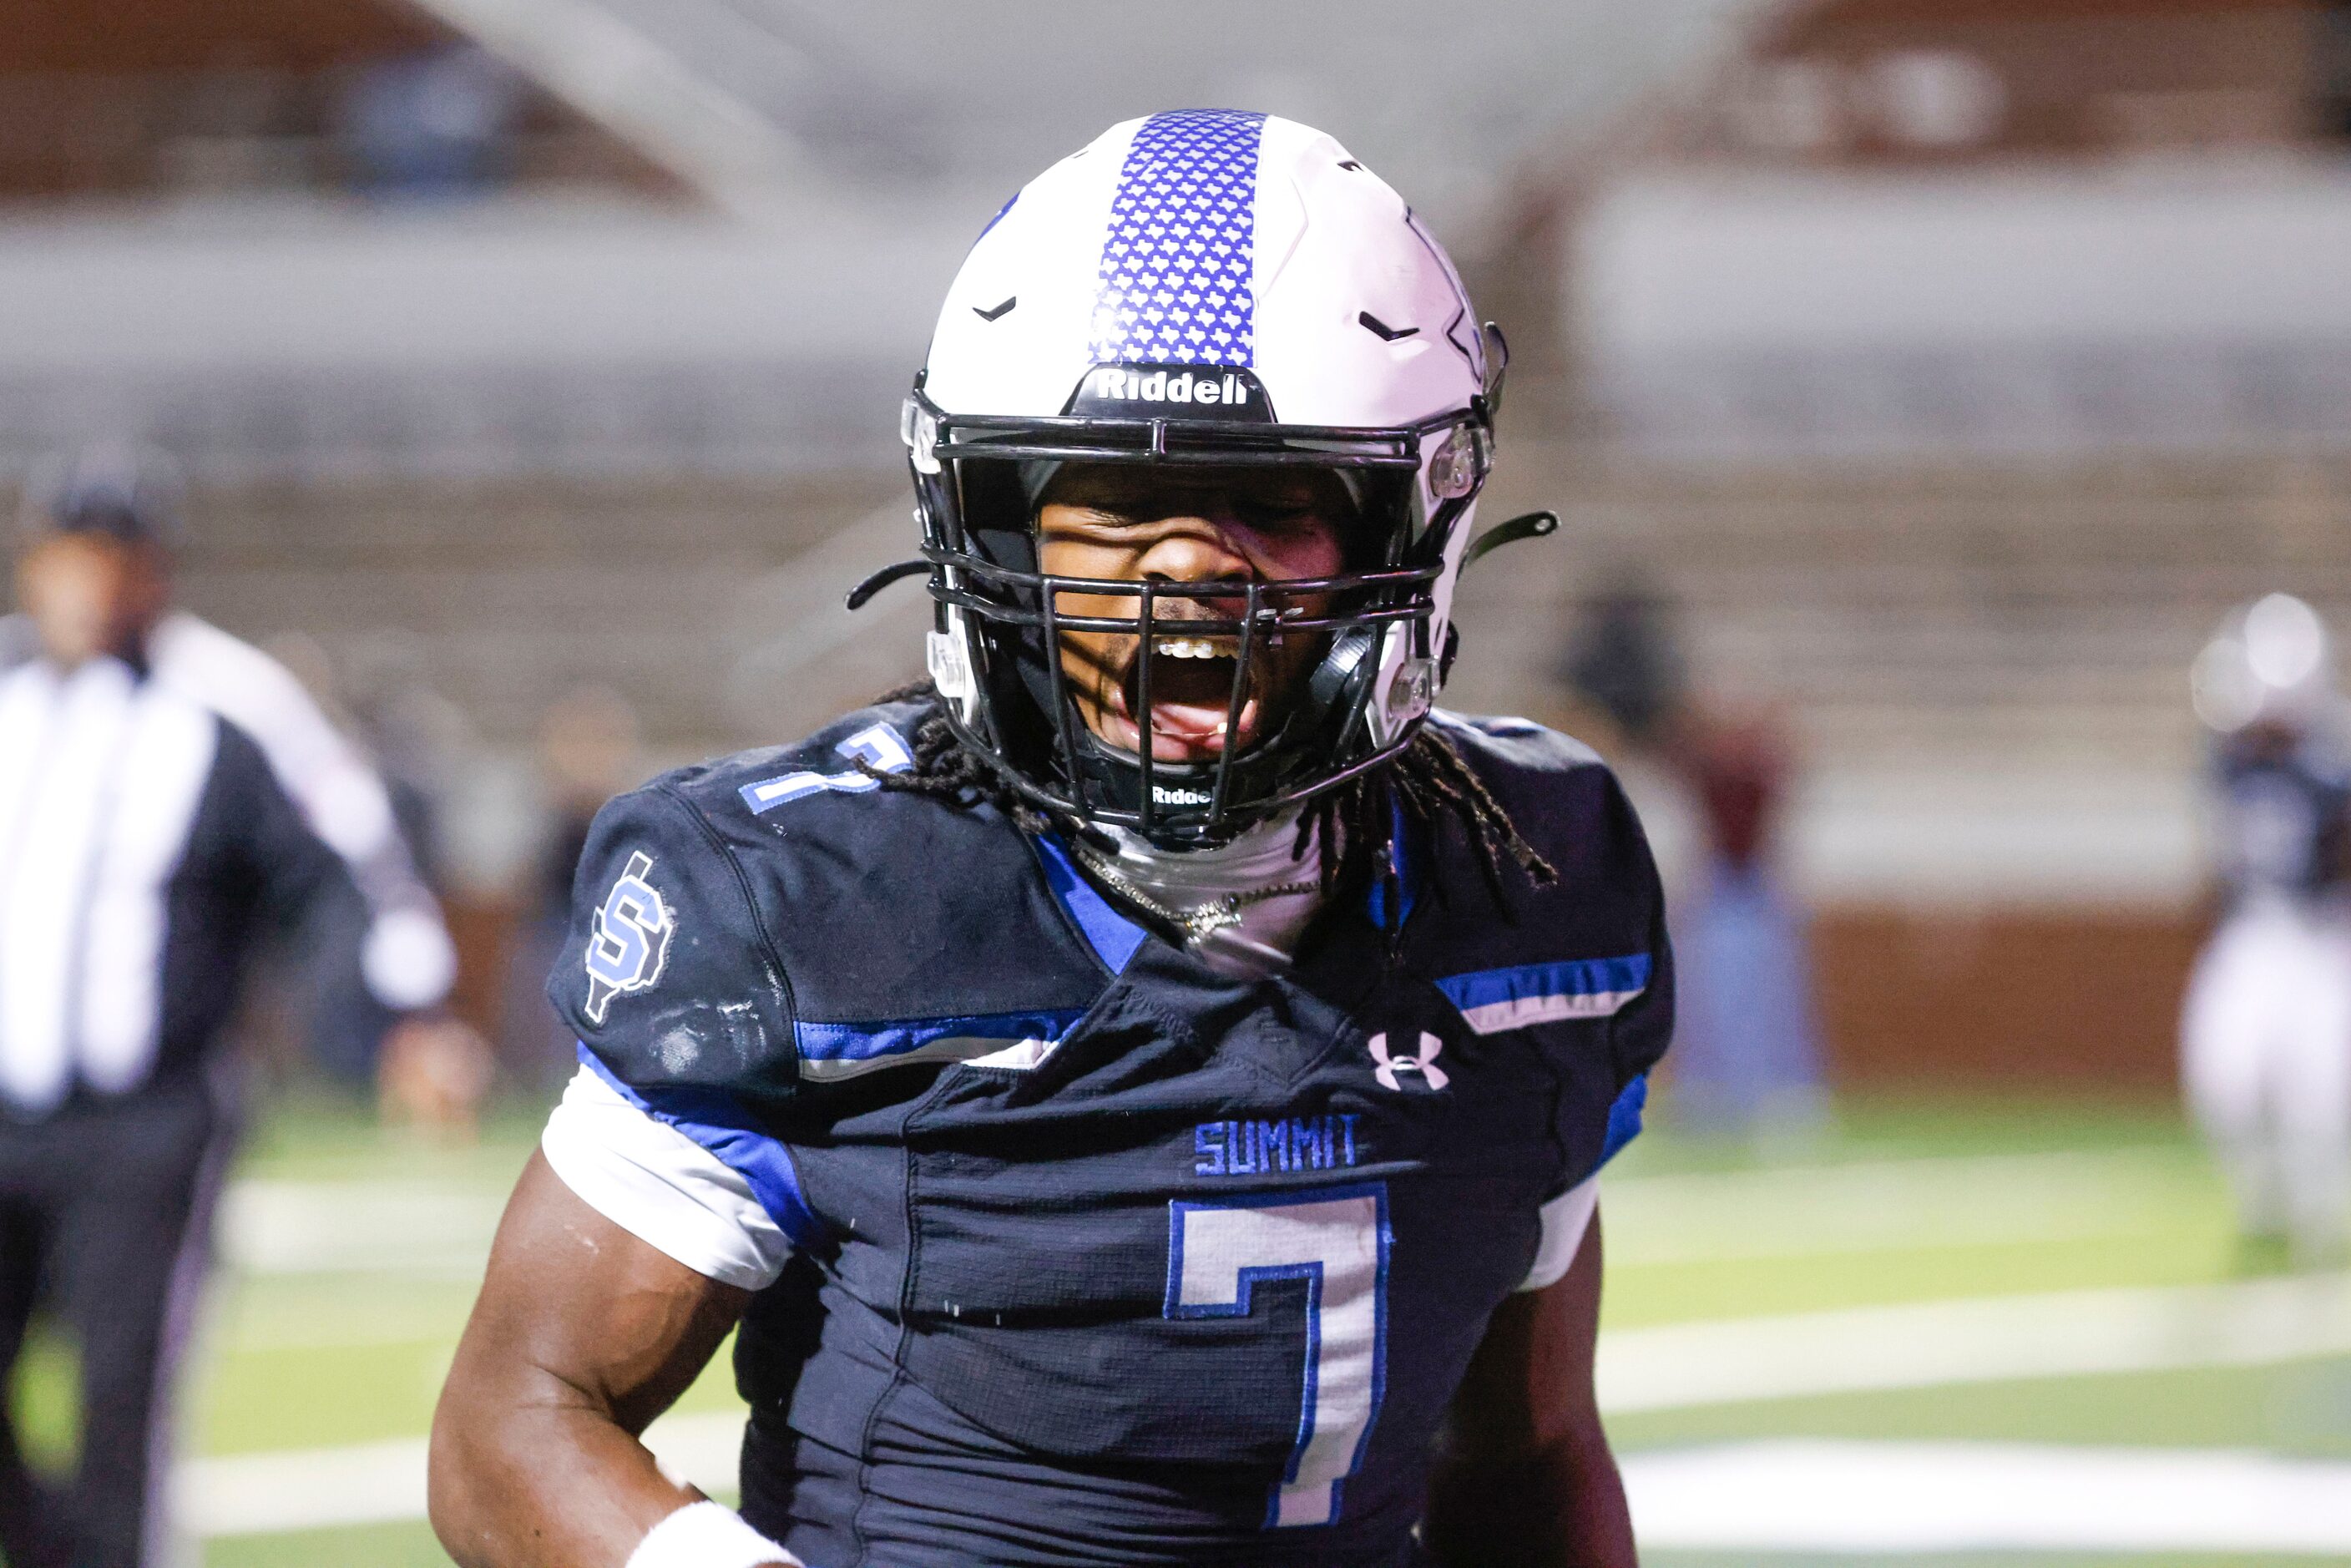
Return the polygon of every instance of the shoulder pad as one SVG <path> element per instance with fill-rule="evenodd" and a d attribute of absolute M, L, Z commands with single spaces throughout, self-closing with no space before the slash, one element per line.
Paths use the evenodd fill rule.
<path fill-rule="evenodd" d="M 796 746 L 748 752 L 671 774 L 605 809 L 591 836 L 576 886 L 573 928 L 549 994 L 598 1056 L 629 1082 L 717 1084 L 758 1097 L 914 1062 L 967 1059 L 1066 1028 L 1107 986 L 1111 969 L 1056 900 L 1030 842 L 995 810 L 884 789 L 856 762 L 890 773 L 911 768 L 914 704 L 861 709 Z"/>
<path fill-rule="evenodd" d="M 1553 893 L 1567 894 L 1580 909 L 1606 923 L 1612 911 L 1636 935 L 1645 928 L 1651 910 L 1647 891 L 1656 881 L 1646 837 L 1614 773 L 1588 746 L 1520 718 L 1469 717 L 1439 711 L 1432 718 L 1486 789 L 1560 874 Z"/>
<path fill-rule="evenodd" d="M 1585 1086 L 1562 1103 L 1562 1143 L 1587 1170 L 1629 1135 L 1620 1122 L 1637 1124 L 1642 1081 L 1670 1042 L 1674 1010 L 1673 966 L 1659 877 L 1638 819 L 1612 770 L 1587 747 L 1529 721 L 1439 715 L 1435 718 L 1481 783 L 1558 873 L 1555 883 L 1538 885 L 1505 866 L 1508 896 L 1498 908 L 1480 872 L 1462 869 L 1470 849 L 1449 828 L 1440 839 L 1431 869 L 1446 912 L 1423 943 L 1418 958 L 1471 1029 L 1481 1035 L 1533 1028 L 1569 1080 Z M 1574 1026 L 1598 1023 L 1597 1034 Z"/>
<path fill-rule="evenodd" d="M 1562 772 L 1585 767 L 1606 768 L 1600 756 L 1586 744 L 1529 719 L 1506 716 L 1470 716 L 1442 709 L 1432 709 L 1429 721 L 1442 729 L 1466 755 L 1474 753 L 1498 766 L 1536 772 Z"/>
<path fill-rule="evenodd" d="M 793 1081 L 789 1002 L 778 964 L 740 870 L 722 840 L 680 789 L 683 776 L 673 773 L 611 801 L 596 815 L 575 874 L 571 921 L 547 989 L 551 1004 L 585 1046 L 632 1087 L 705 1086 L 789 1092 Z"/>

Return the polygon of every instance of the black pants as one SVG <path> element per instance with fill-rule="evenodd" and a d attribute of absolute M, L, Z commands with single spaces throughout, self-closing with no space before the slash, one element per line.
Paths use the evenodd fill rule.
<path fill-rule="evenodd" d="M 0 1550 L 11 1568 L 154 1568 L 163 1561 L 172 1381 L 206 1259 L 210 1214 L 228 1143 L 226 1123 L 202 1085 L 183 1082 L 103 1099 L 80 1097 L 37 1123 L 0 1120 L 0 1389 L 5 1388 L 36 1312 L 54 1320 L 77 1345 L 79 1358 L 81 1433 L 77 1470 L 62 1487 L 39 1479 L 25 1465 L 13 1413 L 0 1400 Z"/>

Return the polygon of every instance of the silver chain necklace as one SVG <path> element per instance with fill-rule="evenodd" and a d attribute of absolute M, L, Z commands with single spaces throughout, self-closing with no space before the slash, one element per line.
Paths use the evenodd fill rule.
<path fill-rule="evenodd" d="M 1073 844 L 1080 859 L 1089 870 L 1125 899 L 1163 922 L 1185 932 L 1187 946 L 1200 941 L 1217 932 L 1240 924 L 1240 910 L 1276 898 L 1326 891 L 1322 876 L 1228 894 L 1190 910 L 1179 910 L 1164 903 L 1134 883 L 1098 853 L 1080 841 Z"/>

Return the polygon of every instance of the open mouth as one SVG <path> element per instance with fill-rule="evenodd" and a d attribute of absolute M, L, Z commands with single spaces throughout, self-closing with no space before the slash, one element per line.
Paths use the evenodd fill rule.
<path fill-rule="evenodd" d="M 1233 731 L 1227 733 L 1237 666 L 1237 641 L 1230 636 L 1189 638 L 1163 635 L 1155 637 L 1149 658 L 1151 743 L 1154 760 L 1181 763 L 1207 760 L 1248 746 L 1255 737 L 1263 706 L 1259 693 L 1266 661 L 1261 649 L 1251 660 L 1250 677 Z M 1110 739 L 1139 753 L 1143 740 L 1136 716 L 1141 709 L 1144 661 L 1137 650 L 1116 689 Z"/>

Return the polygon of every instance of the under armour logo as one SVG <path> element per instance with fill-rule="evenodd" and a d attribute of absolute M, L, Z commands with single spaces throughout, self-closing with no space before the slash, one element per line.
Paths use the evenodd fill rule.
<path fill-rule="evenodd" d="M 1450 1080 L 1445 1071 L 1434 1064 L 1444 1045 L 1437 1035 L 1424 1031 L 1419 1035 L 1419 1054 L 1405 1056 L 1391 1055 L 1384 1032 L 1373 1035 L 1368 1041 L 1368 1051 L 1377 1064 L 1374 1075 L 1379 1084 L 1392 1091 L 1401 1091 L 1398 1073 L 1417 1071 L 1431 1091 L 1446 1090 Z"/>

